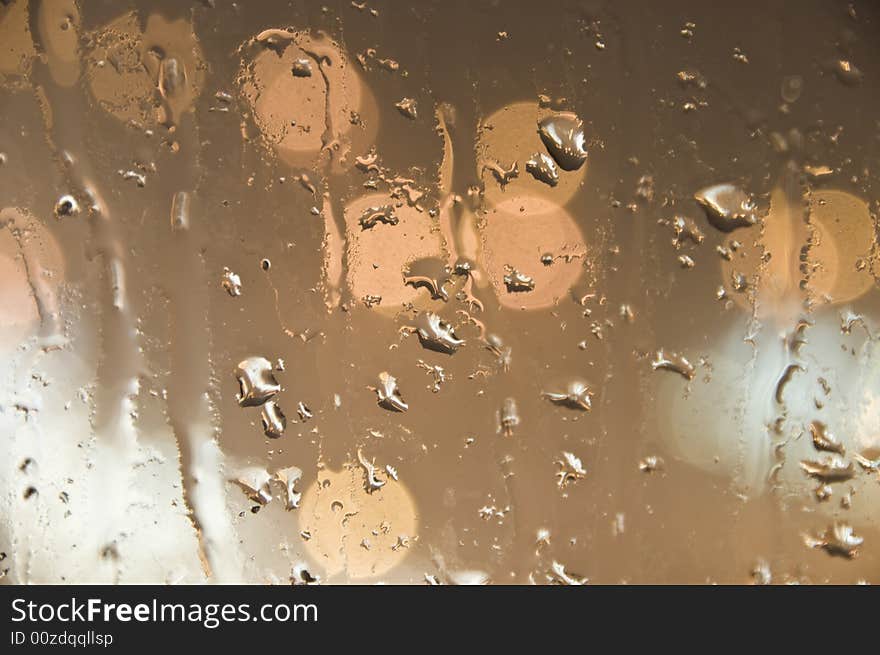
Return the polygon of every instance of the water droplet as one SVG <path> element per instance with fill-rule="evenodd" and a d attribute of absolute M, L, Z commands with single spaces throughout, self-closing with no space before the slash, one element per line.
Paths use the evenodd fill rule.
<path fill-rule="evenodd" d="M 448 301 L 448 293 L 444 287 L 450 280 L 450 270 L 444 263 L 436 259 L 431 258 L 417 260 L 409 264 L 404 274 L 404 284 L 409 285 L 415 288 L 423 287 L 429 290 L 432 299 Z"/>
<path fill-rule="evenodd" d="M 137 186 L 143 188 L 146 184 L 146 176 L 142 173 L 132 170 L 128 170 L 126 171 L 121 169 L 117 171 L 120 176 L 125 180 L 135 180 Z"/>
<path fill-rule="evenodd" d="M 224 267 L 221 281 L 221 285 L 228 293 L 231 297 L 236 297 L 241 295 L 241 281 L 239 276 L 226 267 Z"/>
<path fill-rule="evenodd" d="M 307 58 L 296 58 L 293 63 L 291 71 L 294 77 L 301 77 L 299 78 L 311 77 L 313 72 L 312 70 L 311 61 Z"/>
<path fill-rule="evenodd" d="M 868 471 L 876 472 L 880 472 L 880 457 L 877 457 L 875 452 L 870 456 L 864 453 L 855 453 L 853 456 L 862 468 Z"/>
<path fill-rule="evenodd" d="M 781 405 L 784 403 L 784 391 L 786 387 L 792 379 L 795 373 L 804 371 L 803 365 L 795 364 L 789 364 L 783 372 L 777 383 L 774 396 L 777 403 Z"/>
<path fill-rule="evenodd" d="M 439 365 L 430 365 L 421 360 L 418 361 L 418 366 L 427 372 L 432 378 L 432 384 L 427 387 L 433 392 L 431 393 L 439 393 L 441 386 L 447 379 L 447 375 L 444 368 Z"/>
<path fill-rule="evenodd" d="M 280 391 L 281 387 L 274 376 L 271 362 L 263 357 L 249 357 L 240 362 L 235 369 L 235 374 L 238 380 L 240 389 L 238 400 L 240 406 L 257 406 L 266 402 Z"/>
<path fill-rule="evenodd" d="M 320 577 L 312 574 L 308 569 L 306 563 L 298 563 L 292 567 L 290 578 L 291 584 L 296 586 L 301 585 L 315 585 L 320 583 Z"/>
<path fill-rule="evenodd" d="M 836 453 L 842 456 L 845 452 L 845 446 L 829 431 L 824 423 L 820 421 L 812 421 L 809 427 L 814 446 L 817 450 Z"/>
<path fill-rule="evenodd" d="M 378 207 L 370 207 L 366 209 L 360 218 L 359 222 L 363 230 L 370 229 L 380 222 L 390 225 L 397 225 L 399 220 L 394 213 L 394 209 L 390 204 Z"/>
<path fill-rule="evenodd" d="M 811 548 L 821 548 L 831 555 L 851 559 L 855 557 L 864 539 L 856 535 L 853 529 L 848 523 L 841 521 L 836 521 L 819 536 L 804 535 L 804 543 Z"/>
<path fill-rule="evenodd" d="M 695 367 L 681 354 L 660 349 L 656 354 L 654 359 L 651 364 L 653 370 L 663 369 L 675 372 L 679 374 L 688 380 L 692 380 L 695 375 Z"/>
<path fill-rule="evenodd" d="M 835 62 L 833 70 L 839 81 L 848 86 L 856 86 L 861 83 L 863 76 L 862 71 L 848 60 L 842 59 Z"/>
<path fill-rule="evenodd" d="M 507 437 L 512 436 L 515 429 L 521 421 L 515 399 L 511 398 L 506 398 L 503 402 L 501 410 L 499 412 L 499 432 Z"/>
<path fill-rule="evenodd" d="M 171 216 L 170 218 L 172 230 L 185 230 L 189 228 L 190 224 L 190 211 L 191 197 L 189 192 L 183 191 L 177 191 L 172 198 Z"/>
<path fill-rule="evenodd" d="M 274 399 L 266 401 L 262 406 L 261 418 L 264 434 L 268 437 L 274 439 L 280 438 L 283 434 L 287 426 L 287 421 L 286 417 Z"/>
<path fill-rule="evenodd" d="M 820 165 L 816 166 L 812 165 L 804 165 L 804 171 L 811 180 L 818 181 L 829 177 L 834 174 L 834 169 L 825 165 Z"/>
<path fill-rule="evenodd" d="M 405 97 L 394 105 L 403 116 L 411 120 L 415 120 L 417 117 L 417 104 L 414 99 Z"/>
<path fill-rule="evenodd" d="M 507 267 L 508 273 L 503 277 L 503 281 L 509 293 L 528 292 L 535 289 L 535 282 L 533 278 L 523 273 L 512 267 Z"/>
<path fill-rule="evenodd" d="M 567 572 L 564 566 L 560 563 L 554 560 L 551 565 L 547 578 L 550 583 L 555 585 L 574 586 L 582 586 L 588 584 L 588 578 L 573 573 Z"/>
<path fill-rule="evenodd" d="M 300 419 L 300 421 L 304 423 L 314 416 L 313 415 L 310 409 L 301 401 L 297 404 L 297 413 Z"/>
<path fill-rule="evenodd" d="M 360 450 L 357 453 L 358 461 L 365 472 L 365 486 L 367 493 L 372 493 L 377 490 L 382 488 L 386 483 L 385 481 L 378 478 L 377 475 L 377 469 L 373 463 L 365 459 Z"/>
<path fill-rule="evenodd" d="M 755 585 L 769 585 L 772 581 L 772 576 L 769 563 L 763 559 L 759 559 L 752 568 L 751 575 Z"/>
<path fill-rule="evenodd" d="M 57 218 L 69 217 L 76 215 L 80 212 L 80 206 L 75 197 L 69 194 L 61 196 L 55 205 L 54 212 Z"/>
<path fill-rule="evenodd" d="M 688 217 L 677 215 L 672 219 L 671 223 L 674 234 L 672 241 L 673 246 L 678 249 L 682 246 L 685 240 L 689 240 L 695 245 L 700 245 L 704 239 L 704 234 L 693 220 Z"/>
<path fill-rule="evenodd" d="M 841 325 L 840 329 L 843 334 L 851 334 L 852 330 L 855 325 L 860 324 L 865 328 L 865 322 L 863 316 L 854 312 L 850 309 L 848 309 L 840 314 Z"/>
<path fill-rule="evenodd" d="M 730 232 L 738 228 L 751 226 L 757 222 L 756 209 L 752 198 L 741 189 L 731 184 L 721 184 L 704 188 L 693 196 L 704 209 L 710 223 L 719 230 L 726 232 Z"/>
<path fill-rule="evenodd" d="M 163 97 L 167 99 L 175 97 L 186 84 L 186 76 L 185 71 L 179 60 L 174 57 L 167 57 L 162 60 L 160 67 L 159 89 Z"/>
<path fill-rule="evenodd" d="M 441 319 L 439 315 L 432 312 L 423 312 L 419 317 L 415 329 L 421 344 L 427 349 L 452 355 L 458 348 L 464 344 L 463 340 L 457 338 L 452 327 Z"/>
<path fill-rule="evenodd" d="M 846 481 L 852 479 L 856 473 L 853 464 L 844 460 L 839 454 L 834 454 L 826 457 L 819 461 L 804 460 L 800 462 L 800 467 L 807 475 L 824 483 L 830 483 Z"/>
<path fill-rule="evenodd" d="M 686 39 L 690 41 L 694 36 L 696 28 L 695 22 L 687 21 L 680 30 L 680 35 Z"/>
<path fill-rule="evenodd" d="M 450 571 L 448 574 L 450 584 L 458 586 L 479 586 L 488 585 L 491 580 L 489 574 L 483 571 L 473 570 L 461 570 L 459 571 Z"/>
<path fill-rule="evenodd" d="M 559 179 L 559 175 L 556 164 L 551 157 L 544 153 L 534 153 L 526 162 L 526 171 L 532 175 L 535 179 L 553 187 L 557 186 Z"/>
<path fill-rule="evenodd" d="M 650 455 L 641 459 L 638 465 L 639 470 L 646 473 L 651 473 L 662 469 L 664 465 L 664 461 L 661 457 L 654 455 Z"/>
<path fill-rule="evenodd" d="M 270 485 L 271 476 L 264 468 L 256 467 L 247 467 L 237 473 L 232 481 L 241 487 L 250 499 L 263 505 L 269 503 L 272 499 L 272 495 Z"/>
<path fill-rule="evenodd" d="M 377 395 L 379 405 L 389 411 L 404 412 L 408 410 L 408 406 L 401 396 L 398 387 L 396 378 L 383 370 L 378 377 L 379 387 L 370 387 Z"/>
<path fill-rule="evenodd" d="M 504 168 L 501 164 L 493 160 L 483 163 L 483 169 L 490 171 L 498 182 L 503 190 L 511 180 L 518 178 L 519 174 L 518 162 L 514 161 L 508 168 Z"/>
<path fill-rule="evenodd" d="M 573 409 L 588 411 L 592 409 L 591 399 L 594 394 L 586 383 L 576 379 L 568 384 L 565 392 L 542 392 L 542 396 L 552 402 Z"/>
<path fill-rule="evenodd" d="M 581 459 L 569 452 L 563 451 L 561 460 L 557 460 L 558 471 L 556 474 L 558 487 L 562 488 L 585 477 L 587 472 L 584 468 Z"/>
<path fill-rule="evenodd" d="M 585 148 L 585 138 L 583 122 L 572 112 L 562 112 L 545 117 L 538 122 L 538 132 L 546 148 L 559 167 L 566 171 L 573 171 L 579 169 L 587 159 L 587 152 Z"/>
<path fill-rule="evenodd" d="M 745 274 L 737 271 L 733 271 L 731 275 L 731 283 L 734 291 L 741 293 L 745 291 L 748 287 L 748 280 Z"/>
<path fill-rule="evenodd" d="M 299 507 L 302 496 L 302 494 L 294 489 L 296 485 L 303 475 L 303 471 L 296 467 L 291 466 L 277 471 L 274 477 L 285 487 L 286 493 L 286 502 L 285 506 L 288 511 Z"/>

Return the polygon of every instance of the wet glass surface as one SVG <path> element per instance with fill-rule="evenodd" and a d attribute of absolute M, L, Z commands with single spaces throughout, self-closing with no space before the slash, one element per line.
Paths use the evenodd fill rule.
<path fill-rule="evenodd" d="M 0 336 L 4 364 L 0 389 L 0 569 L 5 583 L 170 582 L 481 584 L 877 582 L 880 569 L 880 364 L 877 229 L 880 152 L 880 6 L 872 2 L 593 2 L 140 2 L 2 1 L 0 14 Z"/>

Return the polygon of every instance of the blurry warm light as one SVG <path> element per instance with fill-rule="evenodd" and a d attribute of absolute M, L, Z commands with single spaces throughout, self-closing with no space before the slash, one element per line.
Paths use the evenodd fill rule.
<path fill-rule="evenodd" d="M 251 61 L 246 61 L 240 76 L 242 94 L 253 109 L 255 121 L 265 140 L 273 146 L 281 159 L 291 166 L 309 167 L 314 164 L 324 146 L 333 147 L 333 160 L 338 164 L 342 159 L 352 166 L 354 156 L 363 154 L 375 138 L 379 122 L 377 105 L 374 97 L 352 66 L 343 49 L 327 37 L 313 36 L 306 32 L 284 32 L 285 43 L 281 52 L 259 43 L 254 44 L 256 54 Z M 306 76 L 295 76 L 291 70 L 298 59 L 307 61 L 312 74 Z M 324 59 L 325 63 L 319 66 L 314 55 Z"/>
<path fill-rule="evenodd" d="M 299 513 L 300 529 L 312 536 L 303 542 L 303 547 L 310 556 L 323 567 L 325 575 L 329 577 L 342 573 L 349 579 L 363 579 L 382 575 L 390 571 L 405 558 L 414 542 L 417 527 L 415 502 L 402 483 L 388 479 L 381 488 L 369 493 L 365 490 L 363 469 L 353 465 L 336 472 L 327 470 L 319 472 L 318 479 L 305 491 Z"/>
<path fill-rule="evenodd" d="M 872 218 L 865 202 L 846 192 L 828 189 L 815 190 L 808 195 L 809 225 L 804 222 L 805 206 L 799 200 L 793 203 L 782 187 L 776 187 L 771 194 L 770 209 L 763 222 L 763 229 L 753 243 L 747 230 L 732 234 L 744 244 L 740 251 L 732 253 L 731 261 L 721 260 L 722 279 L 728 296 L 747 311 L 751 311 L 751 297 L 757 302 L 756 312 L 759 318 L 774 317 L 784 323 L 800 311 L 806 294 L 799 283 L 805 276 L 801 269 L 800 256 L 809 239 L 812 243 L 807 250 L 808 288 L 816 304 L 848 302 L 862 295 L 873 286 L 874 280 L 867 264 L 874 239 Z M 733 287 L 732 279 L 735 272 L 746 275 L 751 285 L 757 283 L 757 289 L 739 293 Z"/>
<path fill-rule="evenodd" d="M 25 211 L 15 208 L 0 209 L 0 329 L 4 331 L 2 349 L 13 347 L 25 336 L 35 331 L 41 320 L 39 302 L 46 304 L 41 311 L 54 314 L 58 312 L 58 289 L 64 278 L 65 262 L 57 240 L 42 223 Z"/>
<path fill-rule="evenodd" d="M 418 259 L 443 256 L 440 237 L 434 226 L 434 222 L 428 214 L 406 205 L 394 209 L 398 222 L 395 226 L 380 222 L 365 231 L 360 224 L 360 218 L 368 209 L 394 203 L 393 199 L 383 193 L 374 193 L 357 198 L 345 207 L 345 218 L 347 247 L 348 285 L 354 297 L 359 300 L 368 295 L 381 296 L 382 300 L 376 309 L 394 309 L 429 297 L 426 291 L 403 284 L 404 271 L 409 263 Z"/>
<path fill-rule="evenodd" d="M 587 255 L 587 248 L 582 234 L 573 218 L 561 207 L 550 200 L 531 196 L 515 196 L 504 200 L 485 214 L 479 260 L 490 280 L 501 305 L 513 309 L 539 309 L 549 307 L 566 294 L 582 273 Z M 503 278 L 509 271 L 509 266 L 534 279 L 535 289 L 525 292 L 509 292 Z M 544 265 L 540 259 L 546 252 L 553 256 L 552 264 Z"/>

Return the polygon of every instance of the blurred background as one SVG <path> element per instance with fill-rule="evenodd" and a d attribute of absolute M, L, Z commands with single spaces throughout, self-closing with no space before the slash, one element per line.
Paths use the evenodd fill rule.
<path fill-rule="evenodd" d="M 880 147 L 880 6 L 870 1 L 745 1 L 726 6 L 694 1 L 296 2 L 3 0 L 0 9 L 0 395 L 0 574 L 6 583 L 266 583 L 291 584 L 872 583 L 880 576 L 880 367 L 877 230 Z"/>

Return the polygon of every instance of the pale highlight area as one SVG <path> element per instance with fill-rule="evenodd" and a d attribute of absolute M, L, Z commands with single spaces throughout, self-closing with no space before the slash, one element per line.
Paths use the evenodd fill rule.
<path fill-rule="evenodd" d="M 101 340 L 94 317 L 78 308 L 79 290 L 66 288 L 66 265 L 57 240 L 41 222 L 23 209 L 7 208 L 0 212 L 0 253 L 3 348 L 9 354 L 0 379 L 0 431 L 5 455 L 0 471 L 0 483 L 6 491 L 0 501 L 1 536 L 15 555 L 8 574 L 13 583 L 116 582 L 204 582 L 195 535 L 187 518 L 181 495 L 176 443 L 161 418 L 162 400 L 144 393 L 138 380 L 132 378 L 120 403 L 120 417 L 140 415 L 140 437 L 129 454 L 116 443 L 96 442 L 93 411 Z M 118 509 L 118 521 L 107 531 L 104 520 Z M 122 419 L 113 427 L 122 432 L 133 430 Z M 107 459 L 115 464 L 108 470 L 95 465 Z"/>
<path fill-rule="evenodd" d="M 755 346 L 744 342 L 740 331 L 734 330 L 720 337 L 707 354 L 712 369 L 701 369 L 689 384 L 680 376 L 665 371 L 647 372 L 652 386 L 656 391 L 655 412 L 650 417 L 651 429 L 660 436 L 670 455 L 732 484 L 734 492 L 749 500 L 774 492 L 785 505 L 795 505 L 832 516 L 840 511 L 840 499 L 852 489 L 855 501 L 846 516 L 855 519 L 872 521 L 880 490 L 873 475 L 863 475 L 854 458 L 858 453 L 872 459 L 880 455 L 880 431 L 875 420 L 880 414 L 880 400 L 877 395 L 880 352 L 876 341 L 856 335 L 842 339 L 835 311 L 816 319 L 797 357 L 788 351 L 777 327 L 769 323 L 754 334 Z M 817 502 L 813 494 L 819 483 L 805 474 L 800 465 L 804 461 L 822 461 L 826 455 L 814 447 L 809 429 L 811 421 L 821 420 L 845 448 L 844 460 L 852 463 L 857 474 L 852 480 L 832 484 L 833 495 L 827 502 Z M 789 364 L 801 365 L 784 384 L 780 385 Z M 841 343 L 853 344 L 855 356 L 839 347 Z M 821 368 L 812 363 L 821 360 Z"/>
<path fill-rule="evenodd" d="M 300 529 L 312 535 L 302 543 L 305 551 L 322 567 L 327 578 L 343 573 L 346 578 L 354 580 L 377 577 L 387 573 L 403 561 L 416 537 L 417 524 L 415 502 L 402 483 L 389 479 L 381 488 L 368 493 L 364 485 L 364 470 L 351 464 L 339 471 L 322 471 L 315 482 L 305 491 L 300 511 Z"/>
<path fill-rule="evenodd" d="M 65 276 L 65 260 L 57 241 L 46 227 L 28 212 L 15 208 L 7 208 L 0 211 L 0 328 L 3 338 L 0 351 L 12 350 L 24 337 L 35 334 L 42 322 L 53 331 L 57 331 L 60 310 L 58 297 L 59 287 Z"/>
<path fill-rule="evenodd" d="M 487 211 L 483 219 L 481 248 L 479 255 L 480 264 L 487 274 L 501 305 L 511 309 L 543 309 L 554 305 L 579 278 L 583 271 L 587 250 L 582 233 L 572 217 L 561 207 L 546 199 L 526 196 L 510 198 Z M 503 278 L 510 272 L 509 266 L 534 279 L 535 287 L 532 291 L 509 292 Z M 553 255 L 553 263 L 547 266 L 541 262 L 541 256 L 546 253 Z"/>

